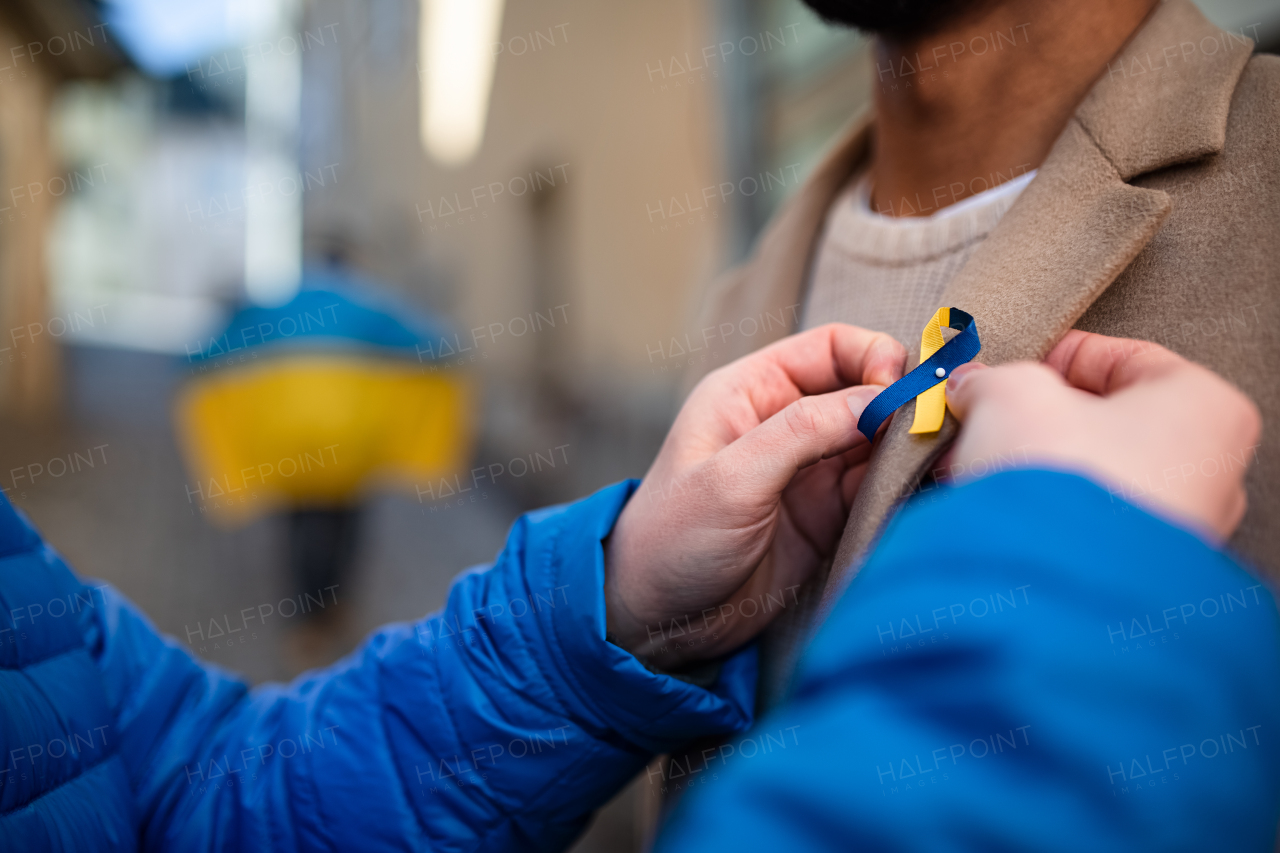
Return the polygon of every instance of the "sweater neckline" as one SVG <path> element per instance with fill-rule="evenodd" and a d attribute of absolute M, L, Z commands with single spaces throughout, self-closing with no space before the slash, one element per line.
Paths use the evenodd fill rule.
<path fill-rule="evenodd" d="M 1035 176 L 1036 171 L 1032 170 L 923 217 L 894 217 L 875 212 L 870 208 L 871 180 L 869 171 L 859 174 L 839 195 L 826 224 L 826 238 L 848 254 L 866 262 L 889 265 L 923 261 L 952 253 L 987 236 Z"/>

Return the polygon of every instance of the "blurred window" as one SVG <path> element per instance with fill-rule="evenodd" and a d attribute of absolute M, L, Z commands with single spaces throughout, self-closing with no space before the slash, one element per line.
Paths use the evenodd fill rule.
<path fill-rule="evenodd" d="M 855 31 L 828 26 L 799 0 L 751 0 L 745 3 L 721 0 L 718 9 L 722 41 L 733 43 L 739 61 L 727 63 L 723 92 L 728 175 L 736 181 L 751 179 L 780 190 L 738 194 L 732 248 L 735 259 L 743 257 L 771 215 L 798 185 L 839 131 L 870 99 L 869 62 L 866 58 L 867 40 Z"/>

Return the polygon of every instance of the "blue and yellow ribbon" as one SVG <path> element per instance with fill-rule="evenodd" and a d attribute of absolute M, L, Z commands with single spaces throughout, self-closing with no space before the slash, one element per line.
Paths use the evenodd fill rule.
<path fill-rule="evenodd" d="M 943 423 L 945 408 L 945 381 L 955 368 L 972 360 L 980 350 L 981 346 L 973 317 L 960 309 L 943 307 L 935 313 L 923 331 L 921 342 L 921 364 L 876 396 L 864 410 L 858 422 L 858 428 L 869 440 L 873 439 L 882 422 L 899 408 L 913 398 L 917 400 L 915 416 L 910 434 L 924 434 L 937 432 Z M 946 326 L 960 332 L 948 342 L 944 342 L 941 329 Z"/>

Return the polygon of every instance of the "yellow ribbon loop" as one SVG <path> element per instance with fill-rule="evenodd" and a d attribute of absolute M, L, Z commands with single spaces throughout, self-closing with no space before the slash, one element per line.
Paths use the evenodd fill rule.
<path fill-rule="evenodd" d="M 942 307 L 938 310 L 922 333 L 921 363 L 877 395 L 864 409 L 859 418 L 858 429 L 869 441 L 873 441 L 880 426 L 899 408 L 915 398 L 916 408 L 913 425 L 908 432 L 914 434 L 936 433 L 943 423 L 946 405 L 944 384 L 951 371 L 972 360 L 982 350 L 974 318 L 962 309 Z M 959 333 L 949 341 L 944 340 L 941 329 L 945 326 L 954 329 Z"/>
<path fill-rule="evenodd" d="M 945 412 L 945 377 L 917 396 L 914 419 L 909 434 L 925 434 L 937 432 L 941 428 Z M 920 361 L 923 363 L 935 354 L 945 343 L 941 329 L 950 325 L 950 307 L 942 307 L 937 310 L 922 332 Z"/>

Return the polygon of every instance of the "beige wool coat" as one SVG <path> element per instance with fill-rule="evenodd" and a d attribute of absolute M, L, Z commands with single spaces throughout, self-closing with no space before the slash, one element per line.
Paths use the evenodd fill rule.
<path fill-rule="evenodd" d="M 1185 459 L 1199 477 L 1250 458 L 1248 513 L 1229 546 L 1273 580 L 1280 576 L 1280 57 L 1252 55 L 1252 43 L 1217 29 L 1187 0 L 1164 0 L 1111 64 L 1077 109 L 1028 187 L 947 288 L 940 305 L 956 306 L 975 316 L 982 346 L 978 359 L 990 365 L 1044 357 L 1071 327 L 1108 335 L 1154 341 L 1231 379 L 1257 403 L 1265 420 L 1262 444 L 1222 460 Z M 741 326 L 744 318 L 787 316 L 789 327 L 760 322 L 757 334 L 731 336 L 720 350 L 693 369 L 690 379 L 796 330 L 795 304 L 802 303 L 816 243 L 834 198 L 867 159 L 874 116 L 856 121 L 767 228 L 748 261 L 712 287 L 699 327 Z M 810 584 L 799 605 L 783 613 L 763 638 L 760 701 L 762 711 L 778 702 L 805 639 L 846 586 L 896 506 L 920 487 L 958 430 L 950 414 L 938 435 L 909 435 L 912 411 L 903 410 L 876 447 L 832 565 Z M 1131 484 L 1126 497 L 1161 484 Z"/>

